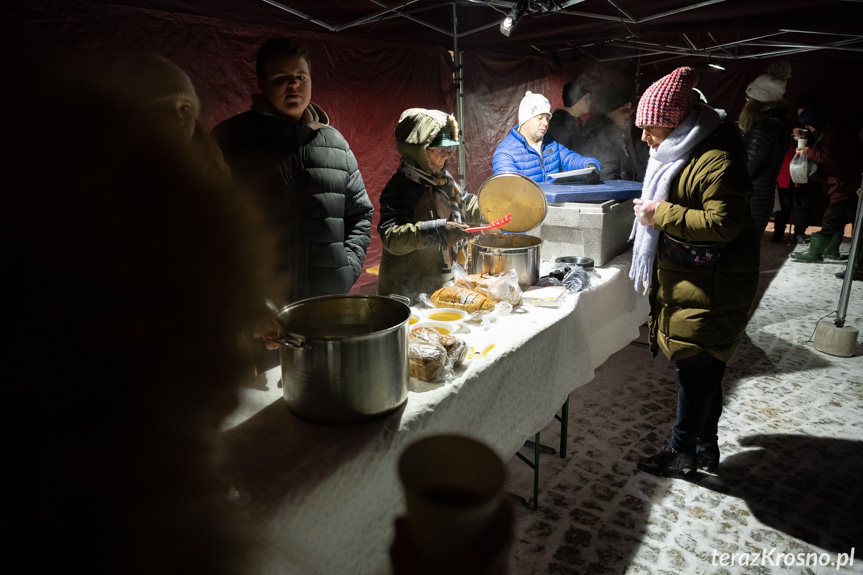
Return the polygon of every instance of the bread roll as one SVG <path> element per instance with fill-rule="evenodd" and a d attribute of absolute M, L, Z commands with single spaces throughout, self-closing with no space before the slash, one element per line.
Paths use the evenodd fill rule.
<path fill-rule="evenodd" d="M 446 350 L 438 343 L 421 338 L 410 337 L 408 346 L 409 364 L 409 375 L 423 381 L 431 381 L 435 379 L 439 376 L 446 365 L 448 358 Z"/>
<path fill-rule="evenodd" d="M 480 310 L 489 311 L 493 310 L 495 306 L 494 301 L 483 295 L 470 289 L 460 286 L 446 286 L 435 291 L 430 298 L 433 304 L 437 307 L 450 307 L 464 310 L 473 313 Z"/>
<path fill-rule="evenodd" d="M 414 328 L 411 332 L 411 340 L 415 341 L 420 340 L 439 343 L 446 350 L 448 364 L 452 366 L 460 366 L 466 356 L 467 350 L 467 346 L 465 342 L 459 338 L 452 335 L 445 335 L 432 328 L 420 327 L 422 328 Z"/>

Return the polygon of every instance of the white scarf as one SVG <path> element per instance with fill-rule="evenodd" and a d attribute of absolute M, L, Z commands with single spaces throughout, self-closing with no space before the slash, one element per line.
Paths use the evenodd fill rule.
<path fill-rule="evenodd" d="M 680 173 L 688 162 L 693 148 L 716 130 L 720 123 L 720 117 L 714 109 L 698 103 L 680 125 L 676 127 L 657 148 L 651 148 L 641 198 L 644 202 L 655 201 L 661 202 L 667 199 L 671 184 Z M 643 226 L 636 219 L 629 239 L 634 239 L 632 264 L 629 277 L 634 279 L 635 290 L 643 287 L 645 295 L 652 279 L 653 264 L 661 232 L 652 226 Z"/>

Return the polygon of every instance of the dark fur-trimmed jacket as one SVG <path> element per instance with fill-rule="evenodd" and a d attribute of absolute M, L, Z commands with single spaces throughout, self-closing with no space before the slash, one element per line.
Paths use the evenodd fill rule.
<path fill-rule="evenodd" d="M 373 207 L 367 195 L 356 160 L 343 136 L 329 124 L 326 114 L 316 104 L 310 104 L 299 124 L 293 124 L 276 116 L 263 98 L 254 96 L 252 109 L 231 118 L 218 125 L 213 131 L 228 164 L 239 181 L 249 186 L 259 194 L 264 208 L 280 233 L 280 265 L 290 286 L 284 303 L 315 296 L 347 293 L 359 277 L 370 241 Z"/>
<path fill-rule="evenodd" d="M 757 230 L 763 231 L 773 211 L 775 190 L 778 176 L 790 139 L 790 129 L 786 121 L 787 109 L 784 105 L 764 111 L 764 118 L 756 123 L 742 136 L 747 155 L 747 168 L 752 182 L 753 192 L 750 202 L 752 216 Z"/>
<path fill-rule="evenodd" d="M 380 196 L 380 220 L 377 230 L 383 245 L 378 282 L 378 293 L 383 295 L 400 294 L 415 300 L 420 293 L 431 294 L 443 284 L 441 272 L 444 261 L 442 251 L 446 246 L 446 221 L 456 221 L 453 215 L 438 212 L 431 185 L 414 181 L 398 170 L 389 180 Z M 476 196 L 459 189 L 450 174 L 446 173 L 444 177 L 454 194 L 461 194 L 458 204 L 459 218 L 464 223 L 479 224 L 482 220 Z"/>

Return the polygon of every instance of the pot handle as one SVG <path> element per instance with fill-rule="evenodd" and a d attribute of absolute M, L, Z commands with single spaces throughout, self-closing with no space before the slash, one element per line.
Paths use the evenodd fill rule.
<path fill-rule="evenodd" d="M 296 350 L 303 350 L 306 346 L 306 338 L 292 334 L 286 334 L 275 340 L 270 340 L 281 346 Z"/>

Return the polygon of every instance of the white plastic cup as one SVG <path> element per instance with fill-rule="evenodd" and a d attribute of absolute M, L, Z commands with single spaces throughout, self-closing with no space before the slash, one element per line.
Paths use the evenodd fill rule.
<path fill-rule="evenodd" d="M 808 141 L 809 140 L 805 138 L 801 138 L 797 140 L 797 148 L 802 148 L 807 147 Z"/>
<path fill-rule="evenodd" d="M 400 457 L 398 471 L 405 495 L 408 526 L 417 549 L 428 559 L 443 560 L 463 554 L 488 530 L 504 499 L 505 466 L 501 458 L 488 446 L 471 438 L 453 435 L 436 435 L 419 440 L 407 447 Z"/>

